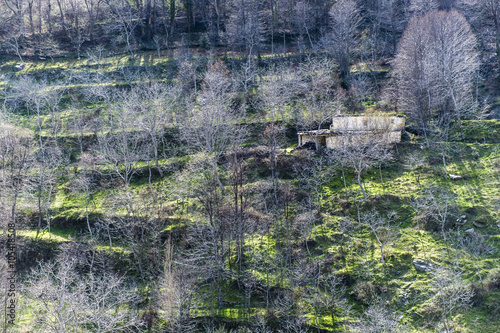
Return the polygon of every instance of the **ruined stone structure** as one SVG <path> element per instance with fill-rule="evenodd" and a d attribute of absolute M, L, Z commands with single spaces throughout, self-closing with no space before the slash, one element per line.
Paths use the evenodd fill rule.
<path fill-rule="evenodd" d="M 387 144 L 401 142 L 401 135 L 405 125 L 405 118 L 402 116 L 391 116 L 385 115 L 367 116 L 363 115 L 357 116 L 352 116 L 340 115 L 332 117 L 332 123 L 329 129 L 314 130 L 298 133 L 298 145 L 301 146 L 309 142 L 317 143 L 318 147 L 325 146 L 328 148 L 339 148 L 346 145 L 354 145 L 365 144 L 374 141 L 382 142 Z"/>

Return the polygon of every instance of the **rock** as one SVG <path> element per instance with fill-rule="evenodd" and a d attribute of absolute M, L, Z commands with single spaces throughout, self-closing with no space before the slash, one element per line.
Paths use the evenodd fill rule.
<path fill-rule="evenodd" d="M 449 178 L 452 180 L 459 180 L 463 178 L 463 177 L 459 175 L 449 174 Z"/>
<path fill-rule="evenodd" d="M 22 64 L 16 65 L 14 67 L 15 70 L 18 71 L 22 70 L 25 66 L 25 65 L 23 62 Z"/>
<path fill-rule="evenodd" d="M 474 228 L 470 228 L 466 230 L 465 229 L 465 233 L 472 234 L 474 233 Z"/>
<path fill-rule="evenodd" d="M 460 217 L 461 219 L 465 219 L 466 217 L 466 215 L 461 215 Z"/>
<path fill-rule="evenodd" d="M 472 223 L 475 227 L 480 228 L 481 228 L 485 226 L 486 225 L 478 221 L 475 221 Z"/>
<path fill-rule="evenodd" d="M 433 270 L 434 269 L 432 263 L 428 261 L 421 259 L 414 259 L 413 262 L 413 264 L 416 270 L 421 271 L 428 272 Z"/>

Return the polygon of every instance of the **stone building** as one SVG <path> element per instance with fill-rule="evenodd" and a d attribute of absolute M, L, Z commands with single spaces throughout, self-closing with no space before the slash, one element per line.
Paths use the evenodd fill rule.
<path fill-rule="evenodd" d="M 319 147 L 325 146 L 328 148 L 339 148 L 346 145 L 356 145 L 365 144 L 374 141 L 382 142 L 387 144 L 401 142 L 401 135 L 405 125 L 405 116 L 376 115 L 372 116 L 361 115 L 357 116 L 347 115 L 339 115 L 333 117 L 330 129 L 326 129 L 298 132 L 298 147 L 310 142 L 314 142 Z"/>

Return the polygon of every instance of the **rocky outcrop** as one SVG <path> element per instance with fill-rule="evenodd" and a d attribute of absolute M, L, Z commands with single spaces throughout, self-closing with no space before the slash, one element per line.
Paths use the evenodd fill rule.
<path fill-rule="evenodd" d="M 429 261 L 428 261 L 421 259 L 414 259 L 413 262 L 413 264 L 415 268 L 417 271 L 428 272 L 432 271 L 434 268 L 433 264 Z"/>

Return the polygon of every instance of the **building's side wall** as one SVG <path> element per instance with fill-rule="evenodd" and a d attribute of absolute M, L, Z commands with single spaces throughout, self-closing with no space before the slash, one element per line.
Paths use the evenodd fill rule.
<path fill-rule="evenodd" d="M 332 122 L 330 129 L 334 131 L 400 131 L 404 128 L 405 124 L 405 117 L 389 116 L 347 116 L 345 117 L 333 117 Z"/>
<path fill-rule="evenodd" d="M 376 133 L 368 132 L 346 133 L 343 134 L 333 135 L 326 138 L 326 146 L 329 148 L 340 148 L 344 146 L 360 145 L 367 144 L 375 141 L 390 144 L 391 143 L 397 143 L 401 141 L 401 131 L 395 132 Z"/>
<path fill-rule="evenodd" d="M 309 142 L 315 142 L 315 138 L 314 135 L 304 134 L 299 134 L 299 138 L 298 145 L 300 146 L 305 144 Z M 319 135 L 316 137 L 319 146 L 323 146 L 327 143 L 325 142 L 329 139 L 325 136 L 327 135 Z"/>
<path fill-rule="evenodd" d="M 303 145 L 307 143 L 308 142 L 314 142 L 314 141 L 310 135 L 304 134 L 305 135 L 300 135 L 300 141 L 299 139 L 300 145 Z"/>

